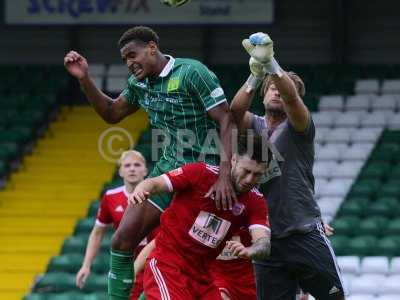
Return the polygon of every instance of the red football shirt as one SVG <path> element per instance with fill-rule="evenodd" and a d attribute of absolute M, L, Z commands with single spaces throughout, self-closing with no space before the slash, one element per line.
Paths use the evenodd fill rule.
<path fill-rule="evenodd" d="M 108 190 L 106 192 L 103 196 L 98 212 L 96 221 L 96 225 L 101 226 L 107 226 L 112 224 L 114 230 L 117 229 L 122 218 L 125 210 L 128 204 L 128 194 L 125 186 L 121 186 L 116 188 Z"/>
<path fill-rule="evenodd" d="M 96 222 L 96 226 L 105 226 L 112 225 L 114 230 L 118 228 L 126 208 L 128 204 L 128 193 L 125 186 L 121 186 L 116 188 L 108 190 L 103 196 L 98 212 Z M 136 254 L 138 254 L 144 246 L 154 238 L 157 233 L 157 229 L 154 229 L 148 236 L 143 239 L 135 251 Z"/>
<path fill-rule="evenodd" d="M 175 191 L 175 195 L 169 208 L 162 214 L 159 234 L 156 238 L 156 249 L 149 255 L 174 266 L 180 266 L 184 273 L 190 274 L 201 280 L 200 275 L 205 280 L 211 280 L 207 275 L 209 264 L 219 255 L 226 243 L 239 228 L 243 226 L 250 228 L 260 226 L 269 230 L 268 213 L 265 199 L 256 189 L 238 196 L 238 202 L 231 211 L 216 210 L 214 199 L 203 197 L 218 178 L 218 167 L 208 165 L 204 163 L 191 163 L 162 175 L 171 191 Z"/>

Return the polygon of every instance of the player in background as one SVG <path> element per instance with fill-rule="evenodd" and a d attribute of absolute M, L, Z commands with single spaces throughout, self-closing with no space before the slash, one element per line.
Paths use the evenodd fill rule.
<path fill-rule="evenodd" d="M 233 254 L 244 259 L 259 259 L 268 255 L 269 251 L 269 236 L 268 213 L 265 200 L 255 187 L 266 171 L 267 163 L 261 137 L 257 136 L 249 143 L 246 137 L 240 138 L 238 151 L 232 158 L 231 180 L 237 194 L 238 199 L 232 210 L 218 210 L 215 206 L 214 200 L 205 194 L 218 178 L 218 167 L 206 164 L 202 162 L 188 164 L 157 177 L 145 180 L 137 186 L 129 199 L 130 203 L 141 203 L 156 193 L 165 192 L 176 192 L 171 204 L 161 217 L 160 230 L 154 241 L 155 249 L 150 253 L 145 270 L 144 281 L 144 292 L 147 300 L 160 299 L 221 299 L 218 291 L 209 272 L 209 266 L 222 250 L 227 242 L 228 248 Z M 253 242 L 247 247 L 237 241 L 229 241 L 233 234 L 243 227 L 247 227 Z"/>
<path fill-rule="evenodd" d="M 310 114 L 302 99 L 305 93 L 305 87 L 300 77 L 293 73 L 284 71 L 274 58 L 273 43 L 266 33 L 256 33 L 243 41 L 243 45 L 251 57 L 249 62 L 251 74 L 248 80 L 235 96 L 231 104 L 231 109 L 240 130 L 252 129 L 256 132 L 262 134 L 273 143 L 281 158 L 274 157 L 270 165 L 266 182 L 259 187 L 268 201 L 270 211 L 271 233 L 271 257 L 255 261 L 255 269 L 258 299 L 278 300 L 295 300 L 297 286 L 319 299 L 344 299 L 344 291 L 340 273 L 333 250 L 325 234 L 319 207 L 314 200 L 314 178 L 312 172 L 314 160 L 314 145 L 315 127 Z M 256 88 L 264 81 L 262 89 L 266 116 L 257 116 L 248 111 Z"/>
<path fill-rule="evenodd" d="M 83 264 L 76 276 L 76 285 L 82 289 L 91 271 L 92 264 L 101 246 L 101 243 L 108 226 L 112 225 L 114 230 L 117 229 L 128 204 L 128 195 L 132 193 L 137 184 L 143 180 L 148 173 L 145 159 L 140 152 L 133 150 L 123 152 L 118 163 L 119 167 L 119 174 L 123 179 L 124 185 L 113 189 L 107 190 L 103 196 L 98 212 L 95 224 L 89 237 Z M 137 300 L 143 289 L 143 272 L 137 274 L 130 298 L 132 300 Z M 146 245 L 146 241 L 151 241 L 154 235 L 152 232 L 137 248 L 135 252 L 138 254 L 142 248 Z"/>
<path fill-rule="evenodd" d="M 197 60 L 178 58 L 163 54 L 160 50 L 158 35 L 149 27 L 138 26 L 130 29 L 123 33 L 119 41 L 120 54 L 132 74 L 124 91 L 115 99 L 111 99 L 96 87 L 90 76 L 87 60 L 75 51 L 71 51 L 64 57 L 64 64 L 69 73 L 77 79 L 88 100 L 95 110 L 106 122 L 114 124 L 137 111 L 141 106 L 148 113 L 152 128 L 163 130 L 166 135 L 166 142 L 162 146 L 162 155 L 148 177 L 155 177 L 189 162 L 201 160 L 207 163 L 221 166 L 218 178 L 208 191 L 208 195 L 213 195 L 217 208 L 230 209 L 236 198 L 230 179 L 231 141 L 232 130 L 235 125 L 223 91 L 216 76 Z M 133 276 L 133 256 L 132 251 L 149 232 L 158 225 L 161 213 L 169 204 L 172 195 L 164 193 L 156 195 L 141 205 L 128 207 L 119 227 L 113 237 L 112 242 L 110 270 L 108 281 L 110 299 L 116 300 L 127 299 Z M 216 146 L 210 140 L 215 142 L 214 132 L 221 143 L 219 154 Z"/>

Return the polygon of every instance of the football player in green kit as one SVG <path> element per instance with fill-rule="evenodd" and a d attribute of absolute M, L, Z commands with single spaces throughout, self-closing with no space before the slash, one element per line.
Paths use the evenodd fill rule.
<path fill-rule="evenodd" d="M 197 60 L 177 58 L 163 54 L 160 50 L 158 35 L 149 27 L 138 26 L 128 30 L 120 37 L 119 44 L 121 55 L 131 73 L 127 86 L 116 99 L 112 99 L 98 89 L 89 75 L 90 70 L 86 58 L 72 50 L 64 57 L 64 64 L 69 73 L 78 80 L 88 100 L 98 114 L 108 123 L 115 124 L 136 111 L 141 107 L 148 113 L 152 127 L 163 131 L 168 141 L 162 149 L 162 154 L 149 177 L 155 177 L 187 163 L 202 160 L 207 163 L 220 166 L 219 178 L 206 195 L 214 197 L 217 208 L 230 209 L 236 198 L 230 179 L 230 168 L 233 121 L 226 98 L 217 78 L 207 67 Z M 109 299 L 117 300 L 128 299 L 133 279 L 133 255 L 132 251 L 149 232 L 159 224 L 159 218 L 162 212 L 170 203 L 172 195 L 161 194 L 140 205 L 128 207 L 118 229 L 113 237 L 112 243 L 110 269 L 108 284 Z M 216 140 L 215 135 L 221 143 L 219 151 L 211 140 Z"/>

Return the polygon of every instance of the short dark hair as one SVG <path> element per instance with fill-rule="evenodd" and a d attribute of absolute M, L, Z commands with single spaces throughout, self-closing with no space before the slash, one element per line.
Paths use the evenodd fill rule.
<path fill-rule="evenodd" d="M 119 47 L 120 49 L 130 42 L 133 41 L 139 41 L 145 44 L 147 44 L 151 41 L 153 41 L 159 48 L 159 38 L 157 34 L 154 30 L 149 27 L 143 26 L 138 26 L 131 28 L 124 32 L 120 38 L 118 42 Z"/>
<path fill-rule="evenodd" d="M 272 153 L 268 146 L 267 141 L 264 142 L 262 136 L 254 133 L 248 133 L 246 134 L 241 134 L 238 139 L 238 145 L 237 152 L 239 156 L 247 155 L 253 160 L 259 163 L 269 163 L 272 157 Z"/>

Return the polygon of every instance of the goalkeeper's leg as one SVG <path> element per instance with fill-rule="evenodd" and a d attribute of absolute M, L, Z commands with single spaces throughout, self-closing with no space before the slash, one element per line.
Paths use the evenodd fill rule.
<path fill-rule="evenodd" d="M 133 251 L 147 234 L 158 225 L 161 211 L 154 206 L 150 202 L 146 201 L 140 205 L 128 206 L 126 210 L 119 226 L 113 237 L 110 262 L 110 270 L 108 278 L 108 294 L 110 300 L 129 300 L 134 278 L 133 263 Z"/>

